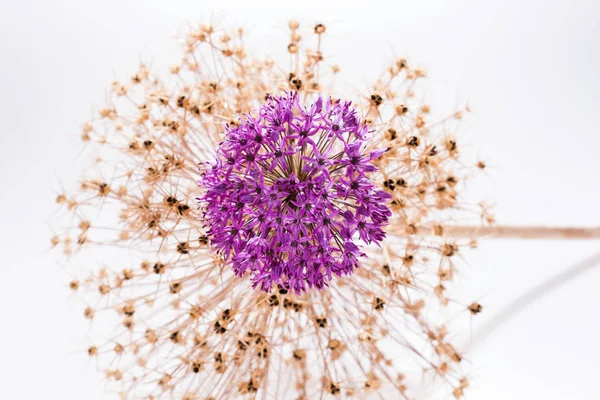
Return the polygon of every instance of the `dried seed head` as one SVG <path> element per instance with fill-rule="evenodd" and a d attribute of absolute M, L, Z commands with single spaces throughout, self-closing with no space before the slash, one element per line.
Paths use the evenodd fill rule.
<path fill-rule="evenodd" d="M 74 193 L 62 193 L 55 199 L 68 222 L 50 241 L 68 255 L 98 247 L 116 264 L 109 266 L 86 264 L 87 276 L 68 285 L 91 306 L 83 316 L 109 322 L 92 324 L 94 330 L 106 329 L 109 340 L 88 348 L 111 382 L 125 397 L 203 399 L 224 399 L 268 393 L 276 398 L 309 398 L 320 391 L 340 398 L 372 396 L 374 390 L 392 398 L 414 398 L 413 384 L 421 386 L 421 374 L 403 376 L 396 365 L 377 346 L 381 339 L 406 370 L 417 370 L 425 362 L 432 386 L 461 396 L 468 385 L 457 365 L 463 358 L 448 340 L 456 335 L 432 328 L 442 320 L 430 303 L 465 309 L 452 299 L 450 282 L 461 265 L 463 244 L 451 236 L 450 222 L 467 218 L 464 187 L 471 170 L 485 169 L 485 163 L 463 162 L 453 135 L 468 108 L 444 116 L 432 115 L 430 106 L 422 103 L 419 80 L 426 72 L 399 58 L 374 83 L 371 89 L 348 106 L 333 93 L 331 78 L 341 67 L 326 64 L 324 24 L 313 25 L 305 32 L 292 20 L 287 41 L 290 64 L 281 69 L 274 61 L 246 51 L 242 28 L 230 30 L 209 23 L 193 28 L 182 38 L 183 56 L 164 75 L 152 73 L 146 64 L 112 85 L 109 102 L 80 132 L 93 153 L 93 172 Z M 198 189 L 197 181 L 210 179 L 217 149 L 219 172 L 235 164 L 226 187 L 212 186 L 216 213 L 208 214 L 195 201 L 206 196 L 207 186 Z M 302 115 L 312 113 L 320 118 L 318 130 Z M 488 207 L 481 206 L 481 220 L 494 223 Z M 252 288 L 251 282 L 265 283 L 268 294 Z M 482 311 L 478 302 L 466 307 L 472 315 Z M 381 246 L 358 246 L 355 242 L 372 240 Z M 263 264 L 285 252 L 278 265 Z M 277 162 L 263 156 L 280 151 Z M 387 217 L 386 237 L 379 231 Z M 267 239 L 275 238 L 276 246 L 267 246 Z M 296 96 L 291 108 L 287 96 Z M 315 111 L 320 97 L 323 110 Z M 364 166 L 364 178 L 356 171 Z"/>

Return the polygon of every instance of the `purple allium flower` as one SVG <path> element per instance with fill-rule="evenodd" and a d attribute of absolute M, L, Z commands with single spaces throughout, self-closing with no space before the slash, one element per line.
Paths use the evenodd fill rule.
<path fill-rule="evenodd" d="M 334 275 L 349 275 L 359 266 L 358 258 L 365 256 L 357 242 L 378 243 L 386 236 L 381 226 L 386 225 L 391 214 L 385 203 L 391 196 L 374 185 L 367 176 L 377 168 L 369 162 L 381 155 L 383 151 L 363 153 L 368 127 L 361 123 L 350 103 L 320 98 L 309 107 L 301 107 L 296 92 L 280 97 L 269 97 L 256 116 L 247 115 L 238 126 L 226 126 L 226 140 L 219 144 L 216 162 L 203 174 L 199 183 L 207 192 L 199 199 L 203 204 L 211 246 L 220 253 L 239 277 L 250 271 L 253 286 L 269 292 L 274 284 L 301 294 L 308 287 L 324 288 Z"/>

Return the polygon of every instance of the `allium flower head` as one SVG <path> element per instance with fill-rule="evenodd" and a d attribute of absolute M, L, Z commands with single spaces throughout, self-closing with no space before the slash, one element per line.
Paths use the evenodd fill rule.
<path fill-rule="evenodd" d="M 367 175 L 377 169 L 370 162 L 379 157 L 385 150 L 364 152 L 368 128 L 360 122 L 350 102 L 319 98 L 309 107 L 301 107 L 297 93 L 279 97 L 269 97 L 267 103 L 261 106 L 256 119 L 249 114 L 240 125 L 228 125 L 226 139 L 220 144 L 216 161 L 199 182 L 208 192 L 200 199 L 204 202 L 212 246 L 227 259 L 239 277 L 250 271 L 254 285 L 268 292 L 274 284 L 302 293 L 308 287 L 323 288 L 334 275 L 350 275 L 359 265 L 358 258 L 364 256 L 356 242 L 379 243 L 385 236 L 381 226 L 386 224 L 391 213 L 385 204 L 391 195 L 375 186 Z"/>

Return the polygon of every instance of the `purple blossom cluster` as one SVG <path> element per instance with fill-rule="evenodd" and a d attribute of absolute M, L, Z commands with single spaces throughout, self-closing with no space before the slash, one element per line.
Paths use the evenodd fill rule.
<path fill-rule="evenodd" d="M 365 256 L 356 242 L 379 243 L 385 236 L 382 226 L 386 225 L 391 214 L 385 203 L 392 196 L 372 184 L 367 175 L 377 169 L 370 161 L 381 156 L 384 150 L 365 153 L 364 146 L 369 128 L 359 120 L 350 102 L 320 98 L 309 107 L 301 106 L 296 92 L 280 97 L 268 97 L 256 116 L 248 115 L 238 124 L 226 126 L 226 139 L 219 145 L 216 161 L 203 173 L 199 182 L 206 192 L 198 199 L 202 205 L 212 248 L 220 253 L 238 276 L 252 274 L 252 285 L 268 292 L 275 284 L 299 294 L 312 287 L 320 289 L 327 286 L 333 275 L 349 275 L 359 266 L 358 258 Z"/>

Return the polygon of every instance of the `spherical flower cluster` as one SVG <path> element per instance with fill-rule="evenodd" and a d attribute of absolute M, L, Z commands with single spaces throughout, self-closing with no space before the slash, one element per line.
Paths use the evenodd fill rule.
<path fill-rule="evenodd" d="M 267 292 L 276 284 L 301 294 L 309 287 L 323 288 L 336 275 L 349 275 L 359 266 L 358 258 L 364 256 L 356 242 L 379 243 L 385 236 L 382 226 L 386 225 L 391 214 L 385 203 L 392 197 L 369 181 L 368 174 L 376 170 L 371 161 L 381 156 L 385 150 L 363 152 L 369 128 L 359 120 L 350 102 L 319 98 L 309 107 L 302 107 L 296 92 L 280 97 L 269 97 L 266 104 L 261 106 L 256 117 L 249 115 L 239 124 L 227 126 L 226 138 L 219 146 L 216 162 L 202 176 L 199 184 L 207 190 L 199 199 L 203 204 L 212 247 L 220 253 L 239 277 L 251 272 L 253 286 Z"/>

